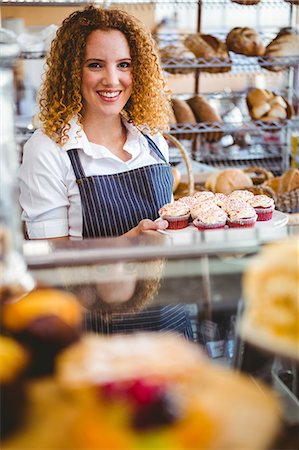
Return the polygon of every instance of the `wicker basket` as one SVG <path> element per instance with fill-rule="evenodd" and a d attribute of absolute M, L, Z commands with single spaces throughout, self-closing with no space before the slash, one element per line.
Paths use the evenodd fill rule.
<path fill-rule="evenodd" d="M 187 195 L 193 195 L 194 191 L 194 177 L 190 160 L 188 153 L 178 139 L 177 139 L 173 136 L 167 133 L 163 133 L 164 138 L 173 144 L 180 152 L 182 156 L 186 166 L 187 172 L 187 183 L 180 183 L 180 184 L 175 194 L 175 198 L 178 198 Z"/>
<path fill-rule="evenodd" d="M 294 213 L 299 212 L 299 189 L 295 189 L 295 190 L 282 194 L 278 194 L 273 191 L 273 196 L 275 203 L 275 208 L 280 211 L 287 213 Z M 271 188 L 268 187 L 268 191 L 271 191 Z"/>

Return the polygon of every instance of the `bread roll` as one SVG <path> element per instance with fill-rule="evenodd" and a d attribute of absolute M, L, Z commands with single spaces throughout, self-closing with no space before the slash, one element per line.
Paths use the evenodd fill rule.
<path fill-rule="evenodd" d="M 271 108 L 269 104 L 267 103 L 262 103 L 262 104 L 258 106 L 254 106 L 251 111 L 251 115 L 253 118 L 258 120 L 259 119 L 267 113 Z"/>
<path fill-rule="evenodd" d="M 280 178 L 279 188 L 278 189 L 278 193 L 281 194 L 292 191 L 299 188 L 299 170 L 295 168 L 292 168 L 284 172 Z"/>
<path fill-rule="evenodd" d="M 250 189 L 253 185 L 251 178 L 240 169 L 224 169 L 224 170 L 217 172 L 211 174 L 207 179 L 205 184 L 205 188 L 214 192 L 220 192 L 227 195 L 235 190 L 244 189 Z"/>
<path fill-rule="evenodd" d="M 228 63 L 228 66 L 220 67 L 204 67 L 199 70 L 212 73 L 217 73 L 226 72 L 231 70 L 231 62 L 226 44 L 222 41 L 216 37 L 208 34 L 197 33 L 187 36 L 184 41 L 184 45 L 198 58 L 203 58 L 207 60 L 214 58 L 218 58 L 224 62 Z"/>
<path fill-rule="evenodd" d="M 181 45 L 175 45 L 171 44 L 159 49 L 159 51 L 161 59 L 171 59 L 171 58 L 180 60 L 181 59 L 194 59 L 194 54 L 185 47 Z M 175 67 L 173 68 L 164 68 L 164 70 L 170 73 L 175 74 L 185 74 L 192 73 L 194 69 L 189 67 L 179 68 L 180 67 Z"/>
<path fill-rule="evenodd" d="M 275 119 L 286 119 L 287 115 L 286 109 L 281 106 L 277 105 L 274 105 L 269 111 L 266 117 L 271 117 Z"/>
<path fill-rule="evenodd" d="M 278 96 L 274 96 L 269 102 L 269 103 L 271 106 L 271 107 L 275 105 L 277 105 L 281 106 L 286 109 L 287 108 L 287 104 L 284 99 L 280 96 L 276 95 Z"/>
<path fill-rule="evenodd" d="M 258 106 L 266 102 L 270 102 L 274 97 L 274 95 L 269 90 L 265 89 L 254 88 L 249 91 L 247 95 L 247 99 L 250 105 L 250 106 L 255 107 L 253 106 Z"/>
<path fill-rule="evenodd" d="M 226 38 L 226 42 L 228 49 L 238 54 L 243 54 L 247 56 L 262 56 L 265 52 L 265 47 L 258 33 L 254 29 L 246 27 L 234 27 L 228 34 Z"/>
<path fill-rule="evenodd" d="M 194 114 L 195 118 L 197 122 L 222 122 L 221 118 L 217 111 L 212 107 L 206 99 L 202 96 L 197 95 L 187 100 L 188 105 L 190 106 Z M 223 132 L 210 132 L 206 133 L 202 133 L 201 136 L 209 142 L 216 142 L 220 140 L 223 135 Z"/>
<path fill-rule="evenodd" d="M 174 113 L 177 123 L 196 123 L 196 119 L 192 110 L 185 100 L 180 99 L 176 98 L 172 98 L 172 105 Z"/>
<path fill-rule="evenodd" d="M 289 28 L 285 28 L 280 31 L 277 35 L 268 45 L 263 58 L 284 57 L 292 57 L 299 56 L 299 36 L 295 30 Z M 286 67 L 283 65 L 270 65 L 272 66 L 265 65 L 265 69 L 276 72 L 283 70 Z M 264 65 L 261 62 L 262 67 Z"/>

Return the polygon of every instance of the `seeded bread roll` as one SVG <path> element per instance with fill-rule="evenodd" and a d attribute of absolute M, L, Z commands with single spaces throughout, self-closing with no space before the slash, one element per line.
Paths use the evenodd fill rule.
<path fill-rule="evenodd" d="M 245 189 L 250 189 L 253 185 L 251 178 L 240 169 L 224 169 L 224 170 L 210 174 L 207 179 L 205 184 L 205 188 L 214 192 L 219 192 L 228 195 L 232 192 L 236 190 Z"/>
<path fill-rule="evenodd" d="M 222 41 L 216 37 L 208 34 L 197 33 L 187 36 L 184 41 L 184 45 L 198 58 L 203 58 L 207 60 L 214 58 L 218 58 L 222 61 L 227 63 L 230 65 L 223 67 L 204 67 L 199 70 L 203 72 L 217 73 L 226 72 L 231 70 L 231 62 L 226 44 Z"/>
<path fill-rule="evenodd" d="M 226 38 L 226 42 L 228 50 L 230 50 L 238 54 L 242 54 L 248 56 L 262 56 L 265 52 L 265 47 L 257 31 L 251 28 L 245 27 L 234 27 L 228 34 Z"/>
<path fill-rule="evenodd" d="M 190 106 L 194 114 L 195 118 L 197 122 L 222 122 L 221 118 L 217 111 L 212 107 L 206 99 L 202 96 L 197 95 L 187 100 L 188 105 Z M 220 140 L 223 135 L 223 132 L 211 132 L 207 133 L 202 133 L 202 137 L 209 142 L 216 142 Z"/>

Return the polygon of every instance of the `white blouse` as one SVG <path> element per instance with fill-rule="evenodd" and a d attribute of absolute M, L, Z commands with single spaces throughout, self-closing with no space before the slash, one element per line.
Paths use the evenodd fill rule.
<path fill-rule="evenodd" d="M 79 190 L 67 150 L 78 148 L 82 149 L 79 153 L 80 160 L 86 176 L 113 174 L 122 172 L 153 164 L 161 163 L 161 159 L 149 149 L 147 138 L 130 123 L 124 122 L 127 130 L 127 139 L 123 148 L 132 156 L 129 160 L 125 162 L 118 158 L 106 147 L 89 142 L 85 133 L 74 118 L 70 122 L 71 127 L 68 133 L 69 139 L 62 147 L 57 144 L 40 130 L 36 130 L 24 147 L 23 160 L 18 172 L 18 176 L 20 192 L 20 202 L 22 209 L 22 218 L 26 223 L 27 232 L 30 239 L 38 239 L 68 236 L 74 239 L 82 238 L 82 211 Z M 151 137 L 156 144 L 167 161 L 169 161 L 168 145 L 161 134 L 157 134 Z"/>

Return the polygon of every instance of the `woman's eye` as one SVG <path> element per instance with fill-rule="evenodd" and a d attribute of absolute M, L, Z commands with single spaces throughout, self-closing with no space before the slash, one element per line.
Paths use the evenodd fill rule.
<path fill-rule="evenodd" d="M 88 64 L 88 68 L 95 69 L 101 68 L 102 67 L 99 63 L 95 62 Z"/>
<path fill-rule="evenodd" d="M 125 68 L 129 68 L 131 67 L 131 63 L 129 62 L 123 62 L 119 64 L 119 67 L 123 68 L 127 69 Z"/>

